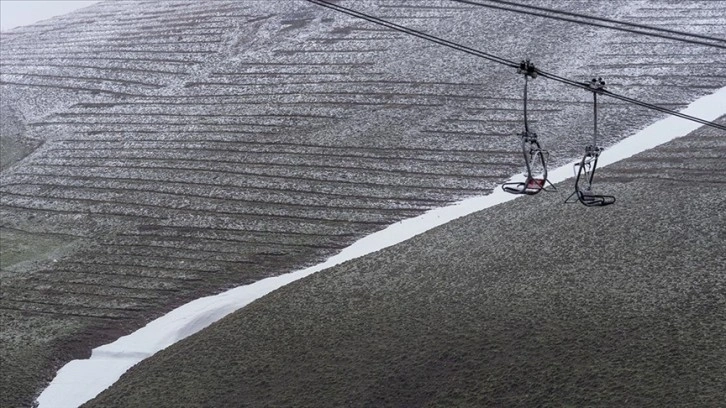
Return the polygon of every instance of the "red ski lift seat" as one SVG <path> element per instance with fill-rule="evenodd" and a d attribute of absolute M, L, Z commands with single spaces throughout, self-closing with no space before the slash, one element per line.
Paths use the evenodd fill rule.
<path fill-rule="evenodd" d="M 526 179 L 522 182 L 503 183 L 502 189 L 507 192 L 513 194 L 518 194 L 533 195 L 538 193 L 543 190 L 547 191 L 545 187 L 547 180 L 547 172 L 546 157 L 549 152 L 542 150 L 537 140 L 536 134 L 525 132 L 521 134 L 522 138 L 522 150 L 526 166 Z"/>
<path fill-rule="evenodd" d="M 522 152 L 526 167 L 526 179 L 522 182 L 503 183 L 502 188 L 506 193 L 517 194 L 533 195 L 543 191 L 549 191 L 544 187 L 548 183 L 547 176 L 547 164 L 548 152 L 542 149 L 537 139 L 536 133 L 529 131 L 527 110 L 528 92 L 528 78 L 537 78 L 537 71 L 534 65 L 529 60 L 525 60 L 520 63 L 518 74 L 523 74 L 525 79 L 523 101 L 523 110 L 525 131 L 519 134 L 522 140 Z"/>

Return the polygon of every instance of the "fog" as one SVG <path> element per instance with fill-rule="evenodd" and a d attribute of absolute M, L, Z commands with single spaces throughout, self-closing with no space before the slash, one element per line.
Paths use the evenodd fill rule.
<path fill-rule="evenodd" d="M 68 13 L 74 10 L 88 6 L 99 2 L 99 0 L 0 0 L 0 31 L 6 31 L 21 26 L 29 25 L 42 20 Z"/>

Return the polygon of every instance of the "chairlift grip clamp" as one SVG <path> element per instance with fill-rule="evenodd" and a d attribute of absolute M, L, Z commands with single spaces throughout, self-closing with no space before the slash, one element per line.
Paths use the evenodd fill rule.
<path fill-rule="evenodd" d="M 592 145 L 587 145 L 585 151 L 586 155 L 594 157 L 598 157 L 600 155 L 603 150 L 603 148 L 598 146 Z"/>
<path fill-rule="evenodd" d="M 534 79 L 538 76 L 537 70 L 534 64 L 528 59 L 521 61 L 517 72 L 519 74 L 523 74 L 530 77 Z"/>
<path fill-rule="evenodd" d="M 606 82 L 600 77 L 598 78 L 592 78 L 590 82 L 586 82 L 585 84 L 589 89 L 591 91 L 597 94 L 601 94 L 605 92 Z"/>

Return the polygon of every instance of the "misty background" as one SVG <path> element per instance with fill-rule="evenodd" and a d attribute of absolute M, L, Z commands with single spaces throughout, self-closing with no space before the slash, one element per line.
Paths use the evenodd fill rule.
<path fill-rule="evenodd" d="M 88 6 L 99 2 L 99 0 L 0 0 L 0 31 L 7 31 L 20 26 L 29 25 L 42 20 L 68 13 L 74 10 Z"/>

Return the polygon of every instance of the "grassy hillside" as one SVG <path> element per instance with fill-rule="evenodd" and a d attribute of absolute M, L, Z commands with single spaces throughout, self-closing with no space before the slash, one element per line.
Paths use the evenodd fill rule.
<path fill-rule="evenodd" d="M 192 299 L 316 263 L 372 231 L 458 199 L 484 193 L 520 169 L 517 133 L 521 130 L 521 80 L 511 70 L 310 5 L 302 1 L 113 1 L 2 34 L 0 38 L 0 91 L 2 98 L 0 208 L 2 245 L 0 315 L 1 406 L 26 406 L 62 365 Z M 439 0 L 414 3 L 382 0 L 350 3 L 367 12 L 515 60 L 527 57 L 551 71 L 575 79 L 604 76 L 615 91 L 676 109 L 726 84 L 723 51 L 470 7 Z M 531 85 L 531 120 L 556 165 L 579 155 L 590 133 L 590 95 L 538 79 Z M 726 37 L 725 5 L 707 1 L 587 1 L 572 3 L 573 10 Z M 621 102 L 602 106 L 603 145 L 611 144 L 660 116 Z M 542 5 L 561 6 L 553 0 Z"/>
<path fill-rule="evenodd" d="M 121 380 L 85 407 L 159 406 L 277 406 L 318 407 L 415 406 L 419 407 L 546 406 L 722 406 L 726 393 L 722 386 L 726 371 L 726 286 L 724 244 L 726 195 L 709 175 L 725 173 L 726 140 L 722 132 L 703 129 L 691 135 L 602 170 L 601 191 L 616 194 L 618 203 L 599 210 L 561 203 L 565 193 L 523 198 L 462 218 L 403 243 L 312 276 L 278 290 L 132 368 Z"/>

